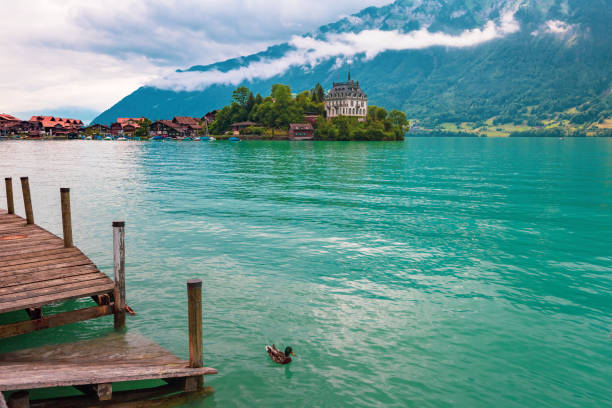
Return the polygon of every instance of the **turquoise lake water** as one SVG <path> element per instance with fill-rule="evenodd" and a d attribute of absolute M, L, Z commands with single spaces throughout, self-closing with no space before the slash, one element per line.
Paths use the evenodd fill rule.
<path fill-rule="evenodd" d="M 36 222 L 61 236 L 59 187 L 71 187 L 74 241 L 104 272 L 112 274 L 112 220 L 126 220 L 127 302 L 139 314 L 128 317 L 128 328 L 149 337 L 180 356 L 187 357 L 186 279 L 201 278 L 204 283 L 204 364 L 217 368 L 220 374 L 205 380 L 216 389 L 214 395 L 189 407 L 307 406 L 322 407 L 611 407 L 612 401 L 612 139 L 437 139 L 418 138 L 392 143 L 264 142 L 54 142 L 0 141 L 0 176 L 13 176 L 18 213 L 24 215 L 18 176 L 29 175 Z M 0 350 L 99 336 L 112 330 L 112 316 L 1 341 Z M 290 366 L 277 366 L 266 357 L 265 344 L 291 345 L 298 356 Z M 2 188 L 0 206 L 6 207 Z"/>

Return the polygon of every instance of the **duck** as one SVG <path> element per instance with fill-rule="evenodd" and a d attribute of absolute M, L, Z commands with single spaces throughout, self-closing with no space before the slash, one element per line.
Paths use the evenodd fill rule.
<path fill-rule="evenodd" d="M 266 350 L 271 359 L 275 362 L 279 364 L 289 364 L 292 360 L 292 356 L 296 357 L 290 346 L 287 346 L 284 352 L 277 350 L 274 344 L 271 346 L 266 346 Z"/>

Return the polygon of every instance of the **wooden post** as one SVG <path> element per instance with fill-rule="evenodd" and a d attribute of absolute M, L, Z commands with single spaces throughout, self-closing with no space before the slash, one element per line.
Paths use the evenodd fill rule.
<path fill-rule="evenodd" d="M 115 328 L 121 328 L 125 326 L 125 307 L 126 303 L 125 276 L 125 222 L 121 221 L 115 221 L 113 224 L 113 244 L 114 266 L 114 278 L 115 282 L 114 297 L 115 312 L 114 317 L 114 324 Z"/>
<path fill-rule="evenodd" d="M 19 391 L 12 394 L 8 399 L 8 408 L 29 408 L 30 406 L 29 393 L 26 391 Z"/>
<path fill-rule="evenodd" d="M 8 177 L 5 180 L 6 191 L 7 205 L 8 214 L 14 214 L 14 206 L 13 193 L 12 182 L 12 178 Z"/>
<path fill-rule="evenodd" d="M 73 243 L 71 221 L 70 194 L 70 188 L 60 188 L 61 202 L 62 220 L 64 243 L 64 247 L 69 248 L 73 247 Z"/>
<path fill-rule="evenodd" d="M 203 367 L 203 361 L 202 357 L 203 351 L 202 324 L 202 281 L 199 279 L 192 279 L 187 281 L 188 303 L 188 315 L 189 337 L 189 366 L 193 368 Z M 203 376 L 197 377 L 197 388 L 203 388 Z"/>
<path fill-rule="evenodd" d="M 26 217 L 27 224 L 34 224 L 34 218 L 31 199 L 28 177 L 21 177 L 21 181 Z"/>

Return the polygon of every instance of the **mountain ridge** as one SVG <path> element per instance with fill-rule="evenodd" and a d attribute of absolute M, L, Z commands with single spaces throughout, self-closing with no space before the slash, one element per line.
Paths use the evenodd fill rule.
<path fill-rule="evenodd" d="M 256 93 L 267 94 L 272 83 L 286 83 L 296 92 L 312 88 L 318 81 L 328 90 L 333 81 L 343 80 L 346 74 L 345 62 L 351 61 L 351 69 L 368 94 L 370 103 L 404 111 L 419 122 L 432 125 L 447 122 L 481 122 L 494 120 L 510 122 L 545 121 L 569 122 L 581 116 L 584 123 L 603 120 L 611 115 L 610 85 L 611 43 L 608 23 L 610 15 L 610 0 L 593 0 L 587 5 L 571 0 L 530 0 L 514 1 L 492 0 L 399 0 L 382 7 L 371 7 L 286 43 L 273 46 L 259 53 L 203 66 L 194 66 L 174 73 L 178 85 L 187 77 L 185 88 L 167 89 L 144 85 L 93 120 L 97 123 L 109 123 L 119 116 L 171 117 L 175 115 L 197 116 L 228 103 L 233 89 L 239 85 L 246 85 Z M 265 77 L 189 89 L 191 77 L 197 85 L 199 75 L 230 77 L 256 66 L 264 70 L 266 61 L 275 62 L 295 52 L 297 43 L 315 44 L 313 53 L 338 45 L 357 44 L 355 38 L 368 29 L 377 35 L 393 33 L 402 41 L 411 41 L 412 37 L 442 33 L 453 41 L 465 34 L 484 35 L 493 23 L 499 31 L 510 12 L 519 29 L 471 46 L 458 47 L 438 45 L 416 49 L 383 49 L 369 59 L 366 52 L 322 58 L 311 66 L 289 65 L 282 73 Z M 334 43 L 338 37 L 344 42 Z"/>

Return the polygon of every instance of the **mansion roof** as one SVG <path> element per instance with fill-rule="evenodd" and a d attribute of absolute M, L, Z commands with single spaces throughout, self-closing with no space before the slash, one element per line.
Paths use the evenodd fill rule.
<path fill-rule="evenodd" d="M 366 94 L 362 90 L 359 85 L 359 81 L 348 80 L 347 82 L 333 83 L 333 88 L 329 92 L 326 97 L 326 99 L 339 99 L 355 97 L 358 98 L 367 98 Z"/>

